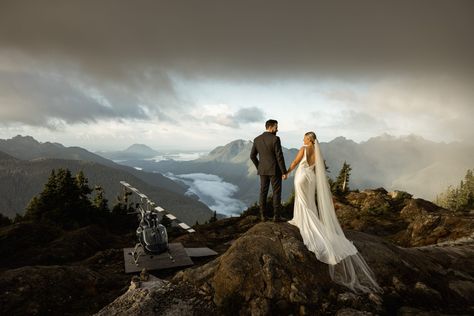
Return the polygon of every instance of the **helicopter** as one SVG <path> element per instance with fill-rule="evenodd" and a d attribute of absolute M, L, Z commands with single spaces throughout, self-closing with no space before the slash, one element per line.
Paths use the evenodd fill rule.
<path fill-rule="evenodd" d="M 131 255 L 136 266 L 138 266 L 140 258 L 147 255 L 151 256 L 151 257 L 167 253 L 170 261 L 174 262 L 174 258 L 171 254 L 167 230 L 165 226 L 161 224 L 160 218 L 166 217 L 173 222 L 177 223 L 177 226 L 183 229 L 189 233 L 193 233 L 196 231 L 185 223 L 178 220 L 178 218 L 163 208 L 158 206 L 145 195 L 125 181 L 120 181 L 120 183 L 127 189 L 135 193 L 140 198 L 140 202 L 136 204 L 136 211 L 129 214 L 137 214 L 139 222 L 138 226 L 136 230 L 136 234 L 138 241 L 133 249 L 129 254 Z"/>

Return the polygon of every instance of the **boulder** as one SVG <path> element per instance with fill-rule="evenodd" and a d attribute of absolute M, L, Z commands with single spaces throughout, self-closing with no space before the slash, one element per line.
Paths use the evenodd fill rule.
<path fill-rule="evenodd" d="M 413 195 L 408 193 L 404 191 L 394 190 L 396 191 L 389 192 L 388 195 L 393 199 L 391 200 L 400 201 L 407 199 L 411 199 L 413 196 Z"/>
<path fill-rule="evenodd" d="M 406 247 L 421 246 L 428 245 L 457 240 L 463 238 L 472 238 L 474 234 L 474 218 L 466 216 L 467 217 L 460 217 L 448 212 L 428 212 L 424 209 L 420 209 L 418 215 L 413 215 L 409 224 L 406 229 L 399 232 L 393 238 L 398 244 Z"/>
<path fill-rule="evenodd" d="M 349 192 L 344 199 L 335 202 L 337 216 L 343 228 L 356 230 L 379 236 L 383 236 L 401 246 L 408 247 L 421 246 L 456 240 L 460 238 L 468 238 L 472 236 L 474 229 L 474 217 L 466 213 L 455 213 L 423 199 L 412 199 L 410 194 L 402 191 L 396 191 L 388 193 L 384 189 L 366 190 L 360 192 Z"/>
<path fill-rule="evenodd" d="M 406 249 L 394 246 L 384 239 L 359 232 L 346 231 L 348 238 L 352 240 L 374 272 L 379 284 L 385 289 L 383 294 L 358 295 L 331 281 L 328 274 L 328 266 L 318 261 L 313 253 L 309 252 L 303 244 L 297 228 L 286 223 L 272 223 L 266 222 L 256 225 L 236 240 L 222 256 L 200 267 L 188 269 L 177 274 L 171 281 L 176 284 L 184 283 L 193 285 L 195 290 L 211 300 L 221 314 L 244 315 L 301 314 L 348 313 L 354 310 L 361 314 L 394 313 L 403 306 L 410 306 L 428 310 L 437 309 L 451 312 L 474 311 L 471 300 L 474 272 L 474 244 L 444 247 L 426 247 Z"/>
<path fill-rule="evenodd" d="M 418 216 L 423 214 L 434 213 L 439 213 L 444 210 L 444 209 L 431 202 L 421 199 L 412 199 L 407 202 L 405 206 L 400 212 L 400 216 L 403 218 L 413 220 Z"/>
<path fill-rule="evenodd" d="M 118 315 L 129 315 L 152 316 L 156 315 L 169 316 L 173 316 L 178 315 L 182 316 L 205 315 L 215 315 L 216 311 L 214 305 L 208 301 L 200 294 L 195 292 L 193 287 L 185 284 L 180 284 L 176 285 L 164 280 L 155 277 L 151 275 L 147 281 L 136 283 L 132 281 L 128 290 L 114 301 L 93 315 L 101 316 Z"/>
<path fill-rule="evenodd" d="M 288 224 L 261 223 L 255 226 L 233 243 L 231 247 L 219 258 L 199 268 L 186 270 L 175 277 L 174 282 L 189 282 L 213 298 L 213 302 L 225 313 L 231 314 L 235 312 L 266 315 L 271 314 L 276 306 L 280 312 L 289 311 L 302 305 L 318 305 L 322 291 L 328 291 L 331 283 L 326 266 L 322 263 L 314 259 L 314 254 L 308 252 L 300 238 L 298 229 Z M 318 287 L 313 286 L 317 283 Z"/>

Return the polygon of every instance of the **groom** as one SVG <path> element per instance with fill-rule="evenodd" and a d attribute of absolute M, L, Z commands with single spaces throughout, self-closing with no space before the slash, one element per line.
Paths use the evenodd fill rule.
<path fill-rule="evenodd" d="M 278 123 L 276 120 L 270 119 L 265 124 L 266 131 L 254 139 L 253 146 L 251 152 L 250 157 L 257 169 L 257 173 L 260 177 L 260 196 L 259 200 L 260 210 L 260 218 L 263 222 L 265 220 L 264 215 L 266 208 L 267 197 L 270 183 L 272 184 L 273 198 L 274 221 L 280 221 L 281 193 L 282 178 L 286 179 L 286 175 L 287 171 L 281 146 L 280 139 L 276 134 L 278 130 Z"/>

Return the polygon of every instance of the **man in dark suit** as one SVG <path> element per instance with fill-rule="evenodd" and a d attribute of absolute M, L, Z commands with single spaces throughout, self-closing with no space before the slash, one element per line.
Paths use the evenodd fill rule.
<path fill-rule="evenodd" d="M 273 205 L 274 215 L 273 220 L 277 221 L 281 220 L 280 216 L 281 200 L 281 194 L 282 178 L 286 180 L 286 175 L 287 171 L 281 146 L 280 138 L 276 134 L 278 130 L 278 121 L 270 119 L 265 123 L 266 131 L 254 139 L 253 146 L 251 152 L 250 157 L 257 169 L 257 173 L 260 177 L 260 196 L 259 200 L 260 204 L 260 217 L 263 222 L 266 208 L 267 197 L 270 183 L 272 184 L 273 198 Z"/>

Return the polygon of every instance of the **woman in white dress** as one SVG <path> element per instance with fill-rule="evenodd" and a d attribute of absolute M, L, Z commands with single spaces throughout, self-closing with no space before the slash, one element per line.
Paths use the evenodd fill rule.
<path fill-rule="evenodd" d="M 352 242 L 347 239 L 344 234 L 335 213 L 332 197 L 327 178 L 324 163 L 316 136 L 314 132 L 307 132 L 304 137 L 304 144 L 291 164 L 288 170 L 287 176 L 297 167 L 294 180 L 295 188 L 294 217 L 287 222 L 298 227 L 305 245 L 311 251 L 315 253 L 317 259 L 329 265 L 329 270 L 332 280 L 347 287 L 356 292 L 381 292 L 382 290 L 375 280 L 373 273 Z M 315 195 L 316 191 L 318 202 L 316 206 Z"/>

